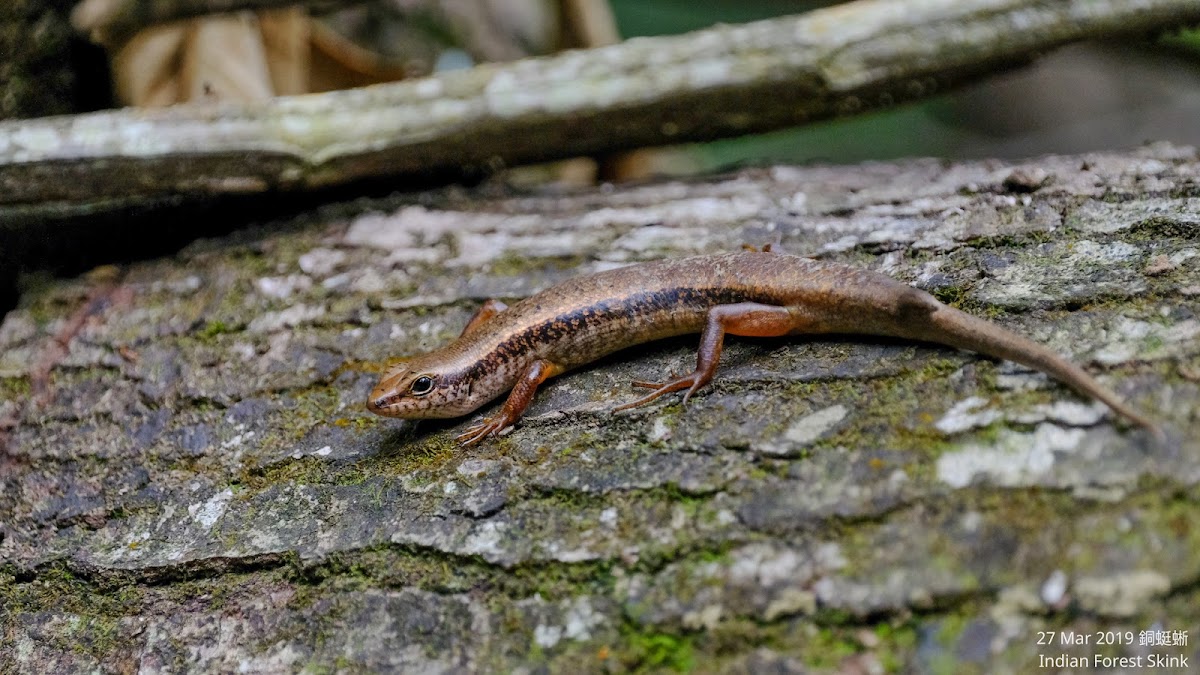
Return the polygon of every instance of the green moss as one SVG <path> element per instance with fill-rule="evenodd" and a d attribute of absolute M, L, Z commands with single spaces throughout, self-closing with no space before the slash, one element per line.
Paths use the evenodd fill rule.
<path fill-rule="evenodd" d="M 862 407 L 861 401 L 870 401 L 869 414 L 855 415 L 851 423 L 830 434 L 811 443 L 809 450 L 813 452 L 848 447 L 885 447 L 895 450 L 921 452 L 923 456 L 936 456 L 939 450 L 949 446 L 949 441 L 932 425 L 936 418 L 928 411 L 940 409 L 935 403 L 945 390 L 944 380 L 961 367 L 959 359 L 934 359 L 920 369 L 866 381 L 843 380 L 832 383 L 810 383 L 790 388 L 786 396 L 814 400 L 820 406 L 843 403 L 852 408 Z"/>
<path fill-rule="evenodd" d="M 971 671 L 964 671 L 964 665 L 952 652 L 940 651 L 931 656 L 926 664 L 930 672 L 934 675 L 959 675 Z"/>
<path fill-rule="evenodd" d="M 236 488 L 235 495 L 239 500 L 247 500 L 271 486 L 278 484 L 303 484 L 308 485 L 332 482 L 335 474 L 329 464 L 311 456 L 305 456 L 298 459 L 290 459 L 258 468 L 247 468 L 243 470 L 238 479 L 230 485 Z"/>
<path fill-rule="evenodd" d="M 957 307 L 968 298 L 969 289 L 965 286 L 961 285 L 946 285 L 931 289 L 931 294 L 939 301 L 950 306 Z"/>
<path fill-rule="evenodd" d="M 900 672 L 917 643 L 917 632 L 912 622 L 908 621 L 903 623 L 895 624 L 887 622 L 880 623 L 875 626 L 873 632 L 879 643 L 875 651 L 879 658 L 881 664 L 887 672 Z"/>
<path fill-rule="evenodd" d="M 939 622 L 935 638 L 945 650 L 952 651 L 959 641 L 963 632 L 969 623 L 968 619 L 956 613 L 951 613 L 942 618 Z"/>
<path fill-rule="evenodd" d="M 617 660 L 627 667 L 639 672 L 649 672 L 667 670 L 678 672 L 690 672 L 696 668 L 695 652 L 692 639 L 688 636 L 683 636 L 662 632 L 637 630 L 632 624 L 627 624 L 622 627 L 622 649 L 616 656 Z"/>
<path fill-rule="evenodd" d="M 28 377 L 17 377 L 15 378 L 0 378 L 0 400 L 19 400 L 26 399 L 31 395 L 32 391 L 31 383 Z"/>
<path fill-rule="evenodd" d="M 704 550 L 699 552 L 695 557 L 696 562 L 703 564 L 708 563 L 715 563 L 723 565 L 727 565 L 731 563 L 731 558 L 728 550 L 728 546 L 715 550 Z"/>
<path fill-rule="evenodd" d="M 394 475 L 405 475 L 419 471 L 434 471 L 449 467 L 462 459 L 462 448 L 453 438 L 452 432 L 437 435 L 439 436 L 423 438 L 418 445 L 408 445 L 400 452 L 364 462 L 364 468 L 377 474 Z"/>
<path fill-rule="evenodd" d="M 491 272 L 498 276 L 504 276 L 519 277 L 532 275 L 536 277 L 538 273 L 547 270 L 574 270 L 580 267 L 587 259 L 583 255 L 573 256 L 539 257 L 535 258 L 527 257 L 511 252 L 505 252 L 490 263 Z"/>
<path fill-rule="evenodd" d="M 1160 245 L 1167 239 L 1182 239 L 1188 241 L 1194 241 L 1197 224 L 1166 216 L 1154 216 L 1139 221 L 1129 228 L 1121 232 L 1121 238 L 1130 242 L 1153 242 Z"/>
<path fill-rule="evenodd" d="M 837 670 L 842 662 L 847 658 L 863 651 L 862 646 L 851 636 L 851 632 L 843 628 L 833 627 L 824 627 L 819 629 L 814 637 L 804 648 L 804 660 L 807 665 L 815 669 L 824 670 Z"/>
<path fill-rule="evenodd" d="M 122 645 L 120 626 L 116 619 L 100 616 L 92 616 L 84 619 L 79 626 L 76 633 L 70 641 L 71 648 L 76 652 L 89 655 L 98 660 L 103 660 L 118 650 Z"/>
<path fill-rule="evenodd" d="M 977 249 L 1016 249 L 1032 247 L 1062 239 L 1057 233 L 1053 235 L 1049 232 L 1042 230 L 1031 230 L 1026 232 L 997 235 L 980 236 L 966 240 L 964 244 Z"/>
<path fill-rule="evenodd" d="M 197 337 L 203 340 L 212 340 L 219 335 L 236 331 L 235 329 L 221 320 L 211 320 L 197 333 Z"/>
<path fill-rule="evenodd" d="M 0 575 L 0 605 L 12 611 L 41 612 L 48 608 L 89 616 L 121 616 L 134 613 L 140 609 L 143 601 L 144 589 L 130 584 L 118 575 L 102 581 L 91 580 L 80 576 L 73 572 L 63 563 L 53 563 L 39 570 L 35 579 L 31 582 L 25 579 L 25 575 L 11 570 Z"/>
<path fill-rule="evenodd" d="M 1161 335 L 1157 335 L 1151 334 L 1152 335 L 1147 335 L 1143 341 L 1141 346 L 1143 351 L 1152 351 L 1160 349 L 1165 345 L 1164 341 Z"/>

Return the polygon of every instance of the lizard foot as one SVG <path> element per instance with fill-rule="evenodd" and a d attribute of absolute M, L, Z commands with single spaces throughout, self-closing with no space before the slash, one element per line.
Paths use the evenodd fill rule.
<path fill-rule="evenodd" d="M 683 389 L 687 389 L 682 402 L 686 404 L 693 393 L 709 381 L 698 371 L 687 375 L 675 378 L 665 383 L 657 383 L 642 381 L 633 381 L 631 385 L 641 388 L 647 388 L 655 390 L 645 396 L 629 403 L 623 404 L 614 408 L 613 412 L 634 408 L 650 402 L 666 394 Z"/>
<path fill-rule="evenodd" d="M 501 431 L 510 425 L 501 417 L 485 418 L 468 427 L 463 433 L 455 437 L 455 440 L 459 442 L 463 447 L 469 447 L 477 444 L 487 438 L 496 436 Z"/>

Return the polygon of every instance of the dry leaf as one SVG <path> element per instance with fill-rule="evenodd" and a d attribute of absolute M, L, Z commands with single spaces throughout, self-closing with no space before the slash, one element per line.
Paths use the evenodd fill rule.
<path fill-rule="evenodd" d="M 567 47 L 588 48 L 614 44 L 620 41 L 616 21 L 609 3 L 592 0 L 561 0 L 562 26 L 563 37 L 562 44 Z"/>
<path fill-rule="evenodd" d="M 261 102 L 277 95 L 308 93 L 310 20 L 300 8 L 208 16 L 156 25 L 141 30 L 113 52 L 113 79 L 118 100 L 123 104 L 140 107 L 160 107 L 188 101 Z M 92 13 L 104 0 L 90 0 L 77 8 L 76 17 L 92 17 L 80 9 L 90 6 Z"/>
<path fill-rule="evenodd" d="M 160 107 L 174 104 L 180 100 L 178 74 L 182 51 L 189 29 L 188 21 L 151 27 L 141 31 L 114 53 L 112 69 L 117 98 L 123 104 L 144 107 Z"/>
<path fill-rule="evenodd" d="M 256 18 L 248 11 L 230 15 L 212 16 L 191 20 L 191 29 L 185 42 L 179 72 L 180 94 L 186 101 L 264 102 L 273 96 L 263 39 Z"/>
<path fill-rule="evenodd" d="M 114 16 L 123 4 L 123 0 L 85 0 L 75 6 L 71 14 L 71 23 L 77 31 L 88 36 L 90 40 L 98 44 L 107 45 L 110 38 L 105 29 L 111 22 Z"/>
<path fill-rule="evenodd" d="M 269 72 L 275 95 L 296 95 L 310 92 L 309 75 L 311 65 L 310 48 L 312 20 L 302 9 L 285 9 L 259 12 L 258 16 Z"/>

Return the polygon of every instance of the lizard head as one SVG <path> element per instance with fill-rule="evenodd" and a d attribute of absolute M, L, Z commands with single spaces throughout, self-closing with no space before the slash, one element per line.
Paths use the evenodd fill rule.
<path fill-rule="evenodd" d="M 372 391 L 367 401 L 367 410 L 380 415 L 405 419 L 424 419 L 457 417 L 470 412 L 482 403 L 473 400 L 469 386 L 456 370 L 447 368 L 426 356 L 395 363 L 388 368 L 379 382 Z"/>

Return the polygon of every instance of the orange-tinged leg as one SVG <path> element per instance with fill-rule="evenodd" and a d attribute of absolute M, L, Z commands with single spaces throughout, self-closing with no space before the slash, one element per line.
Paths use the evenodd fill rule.
<path fill-rule="evenodd" d="M 460 335 L 464 336 L 476 329 L 488 320 L 497 314 L 508 309 L 507 305 L 501 301 L 494 299 L 488 299 L 483 304 L 470 319 Z"/>
<path fill-rule="evenodd" d="M 542 382 L 563 372 L 561 367 L 547 360 L 536 360 L 527 367 L 513 388 L 508 398 L 497 415 L 483 419 L 469 427 L 455 439 L 465 446 L 471 446 L 490 436 L 494 436 L 517 421 L 532 401 L 538 387 Z"/>
<path fill-rule="evenodd" d="M 705 327 L 702 333 L 695 372 L 663 383 L 633 382 L 634 386 L 655 389 L 650 393 L 637 400 L 614 408 L 614 412 L 639 406 L 652 401 L 667 393 L 687 388 L 683 403 L 689 401 L 691 394 L 712 380 L 722 351 L 724 334 L 755 337 L 774 337 L 796 332 L 802 320 L 790 312 L 785 307 L 752 303 L 739 303 L 728 305 L 720 305 L 709 310 Z"/>

